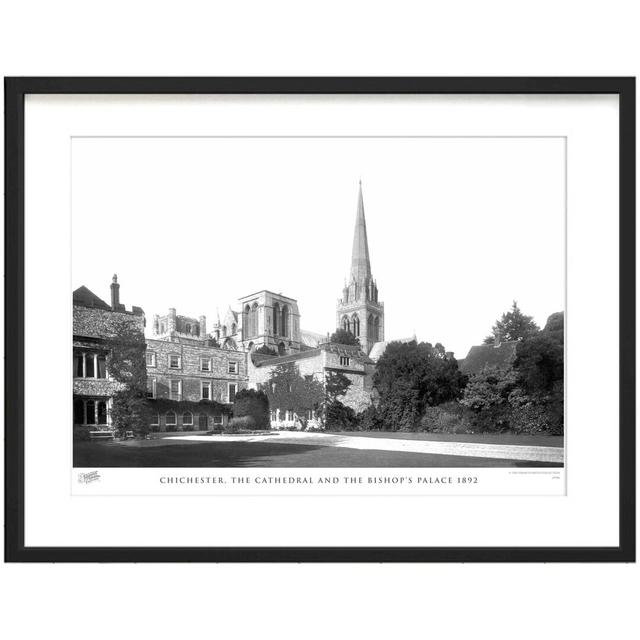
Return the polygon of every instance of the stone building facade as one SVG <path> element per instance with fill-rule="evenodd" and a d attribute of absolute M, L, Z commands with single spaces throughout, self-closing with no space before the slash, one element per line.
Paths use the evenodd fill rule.
<path fill-rule="evenodd" d="M 119 299 L 119 285 L 114 274 L 111 286 L 111 304 L 109 305 L 84 286 L 74 291 L 73 296 L 73 424 L 74 434 L 80 436 L 112 429 L 111 410 L 115 393 L 125 386 L 111 377 L 107 365 L 107 357 L 109 353 L 108 340 L 117 335 L 123 327 L 130 329 L 144 340 L 145 315 L 140 307 L 133 307 L 131 311 L 127 311 Z"/>
<path fill-rule="evenodd" d="M 212 334 L 224 348 L 251 351 L 264 345 L 281 355 L 291 354 L 301 350 L 300 314 L 295 299 L 267 290 L 262 290 L 240 298 L 238 302 L 239 312 L 229 309 L 223 322 L 218 321 L 214 326 Z"/>
<path fill-rule="evenodd" d="M 147 394 L 154 412 L 152 428 L 159 431 L 208 430 L 226 424 L 237 392 L 248 387 L 247 354 L 242 351 L 233 351 L 215 346 L 212 340 L 207 337 L 195 339 L 174 334 L 160 339 L 147 339 L 146 361 L 147 377 Z"/>
<path fill-rule="evenodd" d="M 374 364 L 359 347 L 324 343 L 315 348 L 295 354 L 276 357 L 250 358 L 248 362 L 251 386 L 258 389 L 267 384 L 275 368 L 282 364 L 291 363 L 296 365 L 299 375 L 304 378 L 311 378 L 324 384 L 327 374 L 334 372 L 343 374 L 351 383 L 346 393 L 339 401 L 358 412 L 363 410 L 371 404 L 372 382 Z M 294 426 L 297 416 L 288 414 L 283 407 L 271 407 L 273 428 Z M 306 418 L 312 417 L 309 412 Z"/>

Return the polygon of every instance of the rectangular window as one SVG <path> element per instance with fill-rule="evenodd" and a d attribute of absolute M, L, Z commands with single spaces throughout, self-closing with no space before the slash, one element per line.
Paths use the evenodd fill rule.
<path fill-rule="evenodd" d="M 79 354 L 74 356 L 74 377 L 83 377 L 83 355 Z"/>
<path fill-rule="evenodd" d="M 201 399 L 207 400 L 211 400 L 212 399 L 211 394 L 211 383 L 206 382 L 202 382 L 201 385 Z"/>
<path fill-rule="evenodd" d="M 97 404 L 97 423 L 100 425 L 107 425 L 107 405 L 105 401 L 99 401 Z"/>
<path fill-rule="evenodd" d="M 211 369 L 211 364 L 210 359 L 206 358 L 200 358 L 200 367 L 201 371 L 205 372 L 209 372 Z"/>
<path fill-rule="evenodd" d="M 148 351 L 146 354 L 146 363 L 147 367 L 156 367 L 156 354 L 153 352 Z"/>
<path fill-rule="evenodd" d="M 182 385 L 181 381 L 177 380 L 170 380 L 170 391 L 171 399 L 175 399 L 179 400 L 181 395 L 181 389 Z"/>
<path fill-rule="evenodd" d="M 238 372 L 238 362 L 234 361 L 230 361 L 228 364 L 228 373 L 233 374 L 237 374 Z"/>
<path fill-rule="evenodd" d="M 91 378 L 95 377 L 94 368 L 94 354 L 87 354 L 85 358 L 86 366 L 86 372 L 85 377 L 89 377 Z"/>
<path fill-rule="evenodd" d="M 180 356 L 175 354 L 171 354 L 170 356 L 169 354 L 169 368 L 174 369 L 180 369 L 181 365 L 181 358 Z"/>
<path fill-rule="evenodd" d="M 85 424 L 85 420 L 84 401 L 78 398 L 79 399 L 74 399 L 73 406 L 74 424 Z"/>
<path fill-rule="evenodd" d="M 228 402 L 234 402 L 236 393 L 237 391 L 237 384 L 231 382 L 228 386 Z"/>
<path fill-rule="evenodd" d="M 146 391 L 147 398 L 151 399 L 155 399 L 156 397 L 156 379 L 154 378 L 147 378 L 147 393 Z"/>
<path fill-rule="evenodd" d="M 350 357 L 340 356 L 340 365 L 345 366 L 349 366 L 350 362 Z"/>
<path fill-rule="evenodd" d="M 94 425 L 96 420 L 95 409 L 95 400 L 88 400 L 86 403 L 86 424 L 90 425 Z"/>
<path fill-rule="evenodd" d="M 97 375 L 98 378 L 107 378 L 106 371 L 106 357 L 103 355 L 98 355 L 97 360 L 97 368 L 98 366 Z"/>

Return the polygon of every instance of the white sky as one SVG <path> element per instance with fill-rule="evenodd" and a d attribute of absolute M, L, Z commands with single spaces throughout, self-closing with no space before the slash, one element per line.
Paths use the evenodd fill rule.
<path fill-rule="evenodd" d="M 209 329 L 219 307 L 221 318 L 229 305 L 237 308 L 237 298 L 265 288 L 298 299 L 302 328 L 323 333 L 334 330 L 336 302 L 349 271 L 358 183 L 362 179 L 372 270 L 385 306 L 385 340 L 417 334 L 419 341 L 440 342 L 462 359 L 471 345 L 480 343 L 498 317 L 509 308 L 513 299 L 542 326 L 550 313 L 564 309 L 565 177 L 564 139 L 558 138 L 77 138 L 73 140 L 72 203 L 73 289 L 83 284 L 108 302 L 111 276 L 117 272 L 121 288 L 121 303 L 143 307 L 150 332 L 152 315 L 176 307 L 178 315 L 206 315 Z"/>

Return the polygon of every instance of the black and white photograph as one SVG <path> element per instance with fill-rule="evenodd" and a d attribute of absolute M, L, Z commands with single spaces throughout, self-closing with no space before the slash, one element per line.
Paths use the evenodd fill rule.
<path fill-rule="evenodd" d="M 396 468 L 562 467 L 564 463 L 564 370 L 566 139 L 561 136 L 346 136 L 74 137 L 71 142 L 71 198 L 73 313 L 73 465 L 80 469 L 113 467 Z"/>
<path fill-rule="evenodd" d="M 626 80 L 523 80 L 237 79 L 194 80 L 13 80 L 21 108 L 7 111 L 17 119 L 17 154 L 6 192 L 13 196 L 10 235 L 20 239 L 23 207 L 24 255 L 14 256 L 8 335 L 24 336 L 24 365 L 18 351 L 9 359 L 26 375 L 7 378 L 9 423 L 24 430 L 8 431 L 10 471 L 24 489 L 22 532 L 14 529 L 11 540 L 24 539 L 25 554 L 77 558 L 81 549 L 108 548 L 109 557 L 143 557 L 123 549 L 144 548 L 145 558 L 325 560 L 373 559 L 377 547 L 395 559 L 493 558 L 550 559 L 572 558 L 573 549 L 592 548 L 589 557 L 617 557 L 634 507 L 629 502 L 629 395 L 630 337 L 628 321 L 630 257 L 630 152 L 621 125 L 630 129 Z M 43 383 L 44 362 L 57 362 L 57 375 Z M 41 420 L 43 406 L 56 418 Z"/>

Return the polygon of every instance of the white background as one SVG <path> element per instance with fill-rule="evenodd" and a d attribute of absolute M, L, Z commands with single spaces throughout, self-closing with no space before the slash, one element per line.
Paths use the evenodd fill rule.
<path fill-rule="evenodd" d="M 397 3 L 325 3 L 303 11 L 298 3 L 245 3 L 234 13 L 229 3 L 111 3 L 91 11 L 82 3 L 20 3 L 3 12 L 0 48 L 4 75 L 172 75 L 303 75 L 634 75 L 638 73 L 637 19 L 631 2 L 543 2 L 518 8 L 510 2 Z M 420 637 L 457 638 L 466 636 L 499 638 L 580 637 L 619 637 L 637 627 L 637 566 L 501 566 L 225 566 L 201 566 L 11 566 L 2 568 L 3 621 L 15 638 L 62 635 L 68 638 L 110 638 L 114 636 L 190 637 Z M 122 603 L 106 612 L 99 599 L 113 596 Z"/>
<path fill-rule="evenodd" d="M 47 309 L 47 331 L 57 339 L 47 345 L 47 357 L 57 364 L 57 376 L 42 386 L 42 342 L 30 338 L 25 345 L 25 543 L 29 546 L 143 546 L 152 543 L 159 546 L 322 546 L 615 546 L 618 541 L 618 446 L 616 429 L 618 352 L 614 349 L 597 350 L 597 369 L 608 373 L 594 388 L 593 352 L 585 347 L 600 331 L 617 343 L 618 212 L 618 113 L 616 96 L 445 96 L 247 96 L 29 96 L 25 113 L 25 240 L 25 335 L 37 336 L 42 324 L 41 309 Z M 71 373 L 70 234 L 75 237 L 75 225 L 70 225 L 70 140 L 72 135 L 221 135 L 258 129 L 266 135 L 380 134 L 455 135 L 567 135 L 568 166 L 566 365 L 568 490 L 566 497 L 548 497 L 549 481 L 537 476 L 526 499 L 513 496 L 513 487 L 498 495 L 480 478 L 490 496 L 467 495 L 454 498 L 353 497 L 351 489 L 340 485 L 341 500 L 309 500 L 301 490 L 285 500 L 275 497 L 247 497 L 240 502 L 220 497 L 146 499 L 135 486 L 136 497 L 79 499 L 69 494 L 71 433 L 59 425 L 71 424 Z M 102 255 L 101 226 L 116 223 L 107 216 L 94 226 L 91 242 Z M 505 234 L 505 241 L 535 242 L 525 222 L 518 233 Z M 41 419 L 41 406 L 50 407 L 56 418 L 52 423 Z M 149 272 L 163 277 L 155 257 L 149 259 Z M 546 243 L 538 241 L 539 259 L 546 259 Z M 269 524 L 257 532 L 256 519 Z M 113 241 L 114 260 L 122 249 Z M 598 456 L 599 472 L 594 474 L 594 456 Z M 112 483 L 105 473 L 105 490 Z"/>

